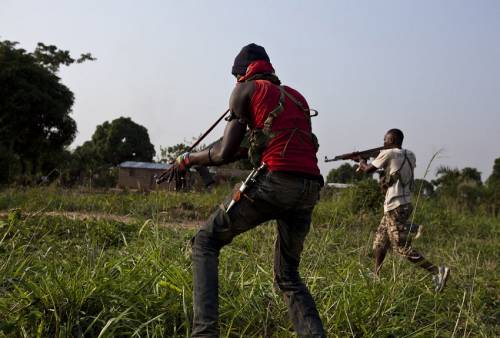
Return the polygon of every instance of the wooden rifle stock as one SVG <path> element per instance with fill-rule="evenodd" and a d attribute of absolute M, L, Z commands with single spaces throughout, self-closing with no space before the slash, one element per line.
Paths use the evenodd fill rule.
<path fill-rule="evenodd" d="M 379 147 L 365 150 L 361 151 L 357 151 L 349 153 L 338 155 L 333 158 L 329 159 L 329 158 L 325 156 L 325 162 L 329 162 L 341 160 L 352 160 L 356 158 L 356 157 L 360 157 L 364 159 L 366 159 L 378 156 L 379 152 L 384 149 L 383 145 L 382 147 Z"/>

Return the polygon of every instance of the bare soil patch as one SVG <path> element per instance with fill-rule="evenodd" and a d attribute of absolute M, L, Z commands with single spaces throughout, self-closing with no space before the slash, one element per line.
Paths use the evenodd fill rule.
<path fill-rule="evenodd" d="M 129 224 L 139 222 L 140 220 L 132 216 L 111 214 L 96 212 L 81 212 L 59 211 L 37 211 L 39 212 L 24 213 L 25 216 L 31 217 L 44 215 L 47 216 L 54 216 L 65 217 L 74 220 L 104 220 L 120 222 Z M 176 227 L 190 229 L 199 227 L 203 222 L 199 220 L 179 221 L 166 221 L 161 219 L 156 223 L 161 227 Z M 9 213 L 4 211 L 5 212 L 0 212 L 0 217 L 6 217 Z M 151 225 L 155 225 L 155 220 L 150 220 Z"/>

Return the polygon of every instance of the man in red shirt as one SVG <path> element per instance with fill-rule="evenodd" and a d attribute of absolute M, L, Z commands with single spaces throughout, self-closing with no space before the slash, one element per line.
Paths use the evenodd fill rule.
<path fill-rule="evenodd" d="M 310 227 L 312 211 L 319 198 L 319 192 L 324 182 L 317 165 L 317 141 L 311 130 L 310 114 L 307 102 L 301 94 L 292 88 L 283 86 L 276 75 L 264 48 L 253 43 L 244 47 L 235 59 L 231 73 L 238 79 L 230 98 L 231 117 L 225 128 L 222 140 L 208 149 L 194 153 L 185 153 L 176 160 L 173 171 L 180 175 L 191 165 L 213 166 L 231 162 L 240 157 L 240 146 L 248 127 L 250 144 L 248 155 L 255 168 L 261 166 L 265 168 L 243 195 L 239 201 L 228 210 L 231 196 L 215 211 L 192 239 L 194 317 L 192 337 L 218 337 L 218 257 L 221 248 L 231 242 L 234 237 L 269 220 L 276 220 L 278 234 L 275 246 L 274 265 L 275 283 L 283 293 L 295 331 L 299 337 L 324 337 L 324 330 L 314 300 L 299 275 L 298 269 L 304 241 Z"/>

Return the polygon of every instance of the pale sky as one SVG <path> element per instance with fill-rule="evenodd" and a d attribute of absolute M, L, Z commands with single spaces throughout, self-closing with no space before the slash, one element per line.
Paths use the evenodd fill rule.
<path fill-rule="evenodd" d="M 417 158 L 417 176 L 422 177 L 431 155 L 442 148 L 442 153 L 432 166 L 431 179 L 438 165 L 462 168 L 468 166 L 478 168 L 484 180 L 490 175 L 495 158 L 500 156 L 500 1 L 491 0 L 349 1 L 123 1 L 42 1 L 0 0 L 0 39 L 18 41 L 23 48 L 32 51 L 39 41 L 70 50 L 74 56 L 90 51 L 98 60 L 61 69 L 59 75 L 76 97 L 72 116 L 77 122 L 78 134 L 72 148 L 89 140 L 97 125 L 120 116 L 127 116 L 146 127 L 155 147 L 172 145 L 199 135 L 227 108 L 228 99 L 235 82 L 230 72 L 234 57 L 244 45 L 254 42 L 265 47 L 281 80 L 300 91 L 321 114 L 313 120 L 313 127 L 320 140 L 319 163 L 323 174 L 342 163 L 323 163 L 323 157 L 381 145 L 385 131 L 394 127 L 402 129 L 406 136 L 404 146 L 415 151 Z M 215 140 L 222 132 L 222 125 L 207 141 Z"/>

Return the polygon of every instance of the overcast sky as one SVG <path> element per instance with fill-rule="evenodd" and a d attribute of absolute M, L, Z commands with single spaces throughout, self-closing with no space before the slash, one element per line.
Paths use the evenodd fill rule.
<path fill-rule="evenodd" d="M 234 58 L 243 45 L 254 42 L 265 47 L 281 81 L 303 92 L 311 107 L 319 109 L 320 115 L 312 121 L 320 141 L 320 168 L 325 176 L 331 168 L 340 164 L 323 163 L 323 157 L 381 145 L 385 130 L 396 127 L 402 129 L 406 136 L 404 146 L 415 151 L 417 158 L 417 176 L 421 177 L 432 155 L 441 149 L 440 157 L 433 163 L 430 177 L 434 176 L 435 168 L 440 165 L 462 168 L 468 166 L 479 168 L 484 180 L 490 175 L 494 159 L 500 156 L 500 1 L 473 0 L 383 1 L 151 1 L 42 1 L 0 0 L 0 39 L 18 41 L 23 48 L 32 51 L 39 41 L 69 50 L 76 56 L 83 52 L 91 52 L 98 60 L 61 69 L 59 75 L 76 96 L 73 115 L 78 127 L 78 134 L 72 148 L 91 138 L 97 124 L 125 115 L 146 127 L 155 147 L 172 145 L 199 135 L 225 110 L 235 81 L 230 72 Z M 222 133 L 222 126 L 207 141 L 213 140 Z"/>

